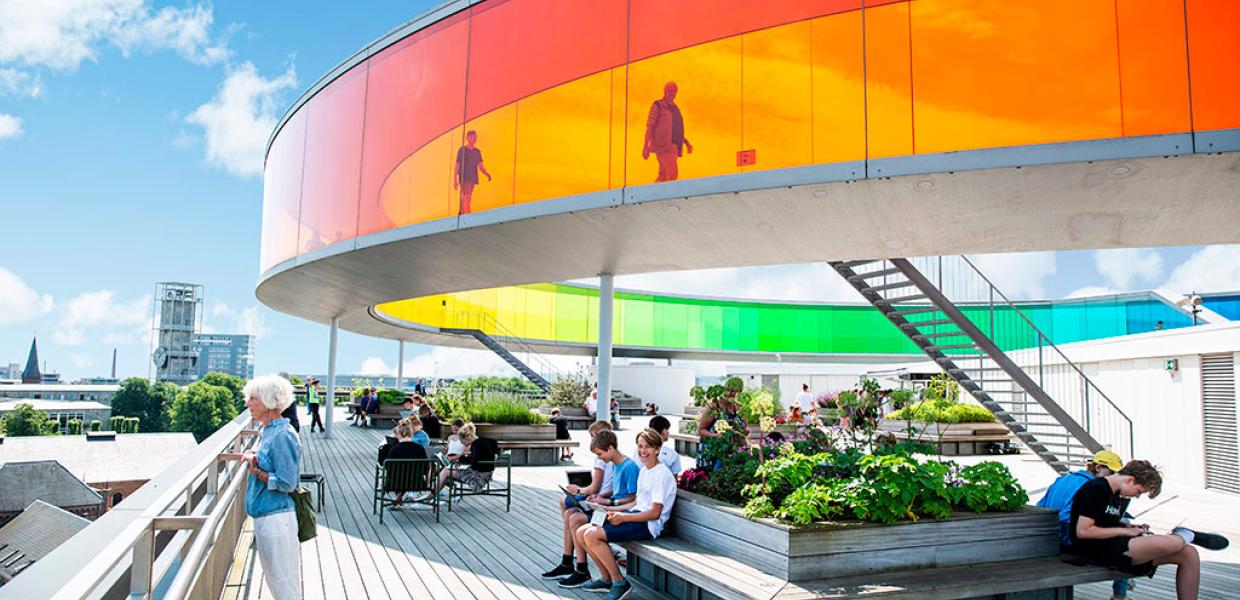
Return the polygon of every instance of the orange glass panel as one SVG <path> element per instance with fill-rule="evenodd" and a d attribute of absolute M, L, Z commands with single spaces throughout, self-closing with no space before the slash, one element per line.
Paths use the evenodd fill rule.
<path fill-rule="evenodd" d="M 362 64 L 343 75 L 313 97 L 302 110 L 308 113 L 301 201 L 298 252 L 302 253 L 356 236 L 357 227 L 358 191 L 362 154 L 362 131 L 366 86 L 366 65 Z"/>
<path fill-rule="evenodd" d="M 464 112 L 465 79 L 469 21 L 462 14 L 432 26 L 407 38 L 369 59 L 368 92 L 367 96 L 358 233 L 362 235 L 409 223 L 411 195 L 394 195 L 395 190 L 409 191 L 408 172 L 396 173 L 398 166 L 406 163 L 413 153 L 461 123 Z M 432 200 L 432 206 L 414 208 L 415 213 L 443 214 L 442 204 L 447 202 L 447 190 L 442 198 Z M 445 161 L 444 178 L 450 191 L 450 152 L 456 149 L 449 143 L 451 150 L 440 148 L 438 155 Z M 431 151 L 419 160 L 425 164 Z"/>
<path fill-rule="evenodd" d="M 1117 7 L 1123 111 L 1123 132 L 1125 136 L 1155 135 L 1190 131 L 1189 79 L 1184 26 L 1184 6 L 1182 0 L 1118 0 Z"/>
<path fill-rule="evenodd" d="M 273 141 L 267 157 L 264 173 L 263 200 L 262 245 L 260 256 L 260 270 L 264 271 L 277 264 L 297 255 L 297 234 L 306 129 L 306 111 L 298 111 L 285 124 Z"/>
<path fill-rule="evenodd" d="M 482 154 L 482 165 L 493 178 L 489 179 L 482 172 L 477 173 L 479 182 L 473 190 L 469 212 L 476 212 L 513 204 L 514 174 L 514 163 L 517 122 L 517 107 L 515 103 L 491 112 L 467 123 L 464 130 L 476 132 L 476 147 Z M 454 169 L 456 157 L 454 153 Z"/>
<path fill-rule="evenodd" d="M 816 19 L 811 22 L 812 60 L 813 162 L 822 164 L 845 161 L 864 160 L 866 148 L 864 66 L 861 11 L 854 11 Z"/>
<path fill-rule="evenodd" d="M 1240 3 L 1233 0 L 1188 0 L 1188 27 L 1192 98 L 1193 128 L 1198 131 L 1240 128 L 1240 55 L 1240 7 Z"/>
<path fill-rule="evenodd" d="M 754 150 L 755 161 L 752 166 L 743 167 L 744 172 L 806 165 L 812 162 L 811 63 L 811 25 L 809 20 L 750 33 L 743 36 L 743 133 L 742 144 L 745 150 Z"/>
<path fill-rule="evenodd" d="M 383 184 L 378 194 L 377 212 L 390 221 L 390 228 L 455 216 L 458 212 L 458 194 L 452 189 L 454 160 L 463 135 L 463 128 L 459 126 L 428 143 L 400 164 Z"/>
<path fill-rule="evenodd" d="M 915 151 L 921 153 L 1121 137 L 1120 90 L 1114 0 L 1044 0 L 1037 2 L 1012 2 L 1004 0 L 920 0 L 904 5 L 895 5 L 874 11 L 912 9 L 912 76 L 914 87 Z"/>
<path fill-rule="evenodd" d="M 860 8 L 862 3 L 857 0 L 631 0 L 629 52 L 630 62 L 666 52 L 738 34 L 816 17 Z"/>
<path fill-rule="evenodd" d="M 627 65 L 611 70 L 611 111 L 610 118 L 611 124 L 609 149 L 609 189 L 619 188 L 625 186 L 625 167 L 627 156 L 625 151 L 627 131 L 626 123 L 627 83 Z"/>
<path fill-rule="evenodd" d="M 517 107 L 516 202 L 520 203 L 603 190 L 608 187 L 610 172 L 609 165 L 610 153 L 612 72 L 606 71 L 552 88 L 521 100 Z"/>
<path fill-rule="evenodd" d="M 909 15 L 907 2 L 865 9 L 865 34 L 867 137 L 868 157 L 875 158 L 913 154 L 912 109 L 912 88 L 910 78 Z"/>
<path fill-rule="evenodd" d="M 675 99 L 683 118 L 685 138 L 694 146 L 692 154 L 685 148 L 682 156 L 673 162 L 679 179 L 739 173 L 735 153 L 744 149 L 741 142 L 741 38 L 734 37 L 660 55 L 634 63 L 629 66 L 627 123 L 626 184 L 630 186 L 656 182 L 660 167 L 658 157 L 652 153 L 646 160 L 642 157 L 648 119 L 654 102 L 663 97 L 665 83 L 675 82 L 679 88 Z"/>
<path fill-rule="evenodd" d="M 625 62 L 626 0 L 593 0 L 586 2 L 555 0 L 493 0 L 472 7 L 467 118 L 472 118 L 541 90 L 581 77 L 609 69 Z"/>

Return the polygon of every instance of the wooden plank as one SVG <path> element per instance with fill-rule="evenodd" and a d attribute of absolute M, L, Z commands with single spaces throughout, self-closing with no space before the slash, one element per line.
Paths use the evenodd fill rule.
<path fill-rule="evenodd" d="M 794 530 L 791 535 L 788 553 L 793 556 L 804 556 L 893 549 L 912 549 L 967 542 L 1006 542 L 1013 539 L 1029 538 L 1043 542 L 1039 553 L 1026 558 L 1055 555 L 1059 553 L 1056 538 L 1057 514 L 1053 511 L 1031 507 L 1014 513 L 958 513 L 949 520 L 925 520 L 915 523 L 888 525 L 869 523 L 842 524 Z"/>

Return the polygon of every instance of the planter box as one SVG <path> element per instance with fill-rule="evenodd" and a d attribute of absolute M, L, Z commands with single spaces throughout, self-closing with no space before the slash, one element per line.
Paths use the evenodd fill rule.
<path fill-rule="evenodd" d="M 999 422 L 942 424 L 913 421 L 912 426 L 915 431 L 912 436 L 908 430 L 909 421 L 884 419 L 879 424 L 880 430 L 895 433 L 899 439 L 912 439 L 937 446 L 939 453 L 947 456 L 988 454 L 991 443 L 1011 441 L 1012 437 L 1011 433 L 1006 426 Z"/>
<path fill-rule="evenodd" d="M 684 415 L 696 418 L 704 411 L 704 407 L 689 405 L 682 410 Z"/>
<path fill-rule="evenodd" d="M 699 449 L 700 441 L 699 436 L 692 434 L 687 434 L 673 433 L 668 436 L 674 442 L 674 448 L 678 454 L 691 457 L 696 457 Z"/>
<path fill-rule="evenodd" d="M 550 424 L 532 425 L 500 425 L 485 423 L 475 423 L 478 436 L 491 438 L 500 441 L 554 441 L 556 434 L 555 426 Z"/>
<path fill-rule="evenodd" d="M 669 525 L 676 536 L 713 552 L 735 559 L 769 574 L 791 581 L 799 581 L 1054 556 L 1058 556 L 1057 515 L 1054 511 L 1031 506 L 1014 513 L 958 514 L 947 520 L 929 520 L 891 525 L 864 523 L 827 524 L 808 527 L 794 527 L 771 520 L 752 521 L 744 517 L 740 508 L 681 490 Z"/>

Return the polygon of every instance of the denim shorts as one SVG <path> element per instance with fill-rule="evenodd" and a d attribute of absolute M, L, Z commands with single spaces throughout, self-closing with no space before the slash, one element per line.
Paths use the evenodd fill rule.
<path fill-rule="evenodd" d="M 604 523 L 603 528 L 606 535 L 607 542 L 612 543 L 616 543 L 628 541 L 641 541 L 654 539 L 650 533 L 647 522 L 638 522 L 628 521 L 615 526 L 609 522 Z"/>
<path fill-rule="evenodd" d="M 563 500 L 563 504 L 566 509 L 573 509 L 578 508 L 570 502 L 567 496 Z M 587 496 L 583 495 L 572 496 L 580 503 L 586 500 Z"/>

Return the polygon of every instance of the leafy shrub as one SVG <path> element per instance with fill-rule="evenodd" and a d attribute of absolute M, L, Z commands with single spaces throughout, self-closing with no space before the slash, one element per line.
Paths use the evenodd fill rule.
<path fill-rule="evenodd" d="M 1009 511 L 1018 510 L 1029 501 L 1028 494 L 1006 467 L 1002 464 L 994 461 L 987 461 L 959 470 L 959 482 L 949 481 L 955 497 L 953 502 L 975 512 L 985 512 L 990 510 Z"/>
<path fill-rule="evenodd" d="M 691 419 L 682 419 L 677 427 L 680 434 L 696 435 L 698 428 L 698 424 L 697 420 Z"/>
<path fill-rule="evenodd" d="M 968 404 L 949 404 L 936 400 L 928 400 L 914 404 L 887 415 L 888 419 L 950 424 L 959 423 L 982 422 L 992 422 L 996 419 L 989 411 L 982 407 Z"/>
<path fill-rule="evenodd" d="M 725 502 L 739 505 L 744 503 L 746 499 L 742 494 L 742 488 L 754 481 L 755 474 L 751 464 L 742 463 L 726 465 L 714 471 L 705 481 L 698 484 L 697 492 Z"/>
<path fill-rule="evenodd" d="M 97 432 L 101 431 L 102 427 L 102 423 L 98 420 L 91 420 L 89 427 L 89 431 L 93 432 Z"/>
<path fill-rule="evenodd" d="M 516 401 L 511 398 L 495 397 L 489 397 L 483 400 L 467 404 L 464 411 L 467 416 L 459 417 L 468 421 L 497 424 L 512 425 L 545 424 L 549 421 L 545 416 L 533 411 L 524 402 Z"/>
<path fill-rule="evenodd" d="M 591 394 L 592 388 L 583 376 L 572 375 L 558 377 L 552 382 L 547 398 L 552 406 L 582 407 Z"/>
<path fill-rule="evenodd" d="M 726 379 L 724 383 L 724 387 L 727 392 L 731 394 L 738 394 L 744 390 L 744 384 L 741 378 L 733 376 Z"/>
<path fill-rule="evenodd" d="M 914 397 L 914 392 L 910 389 L 896 389 L 889 394 L 888 398 L 892 406 L 896 409 L 901 409 L 909 405 Z"/>
<path fill-rule="evenodd" d="M 379 389 L 376 394 L 381 405 L 401 405 L 405 399 L 405 395 L 403 391 L 392 389 Z"/>

